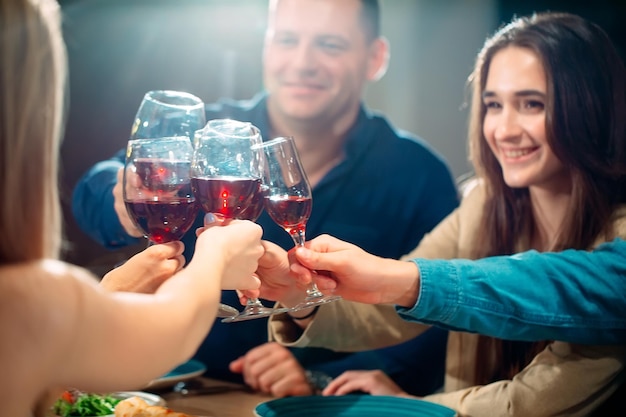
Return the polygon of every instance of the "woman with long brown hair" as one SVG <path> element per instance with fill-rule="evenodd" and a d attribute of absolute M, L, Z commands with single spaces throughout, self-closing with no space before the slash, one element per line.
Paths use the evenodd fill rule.
<path fill-rule="evenodd" d="M 576 16 L 554 13 L 519 19 L 504 27 L 487 42 L 478 57 L 472 77 L 472 109 L 470 117 L 470 155 L 478 177 L 483 180 L 486 197 L 480 221 L 481 232 L 471 253 L 472 258 L 511 254 L 531 249 L 546 252 L 567 249 L 587 249 L 602 241 L 611 240 L 616 234 L 616 220 L 623 214 L 626 192 L 623 176 L 626 164 L 626 78 L 623 64 L 607 35 L 597 26 Z M 477 383 L 483 384 L 495 379 L 510 379 L 548 344 L 506 341 L 480 336 L 477 351 L 482 353 L 491 346 L 500 365 L 495 375 L 489 372 L 483 355 L 477 355 L 475 369 Z M 554 155 L 538 156 L 546 160 L 551 157 L 560 162 L 560 173 L 539 184 L 529 184 L 526 178 L 551 174 L 549 161 L 543 166 L 525 160 L 537 152 L 534 142 L 523 139 L 524 134 L 533 138 L 525 126 L 533 121 L 533 115 L 540 115 L 545 144 Z M 527 78 L 533 69 L 516 65 L 520 60 L 536 59 L 536 70 L 543 73 L 542 87 L 532 91 L 533 82 Z M 517 115 L 509 115 L 497 87 L 509 88 L 509 82 L 516 88 L 511 106 L 518 106 Z M 516 60 L 511 51 L 522 52 L 529 55 Z M 497 79 L 501 72 L 511 79 Z M 503 119 L 508 117 L 519 119 L 509 121 Z M 490 71 L 493 79 L 490 85 Z"/>
<path fill-rule="evenodd" d="M 476 173 L 475 181 L 466 191 L 460 207 L 434 229 L 405 260 L 416 258 L 473 259 L 532 250 L 543 252 L 592 248 L 603 242 L 626 237 L 626 69 L 607 35 L 596 25 L 572 14 L 548 13 L 515 19 L 485 42 L 470 80 L 473 90 L 469 137 L 471 157 Z M 582 416 L 598 412 L 607 399 L 615 399 L 625 375 L 626 346 L 579 345 L 557 341 L 531 342 L 512 342 L 469 333 L 453 332 L 449 335 L 444 392 L 423 398 L 453 408 L 462 416 Z M 322 306 L 304 332 L 290 333 L 292 325 L 286 317 L 276 317 L 271 324 L 277 341 L 293 346 L 320 345 L 336 349 L 363 349 L 394 343 L 421 331 L 420 326 L 400 320 L 393 308 L 342 302 Z M 315 263 L 300 259 L 309 268 L 328 271 L 328 279 L 369 282 L 360 294 L 353 290 L 351 299 L 371 303 L 383 302 L 391 283 L 404 282 L 406 294 L 415 294 L 419 275 L 415 263 L 380 259 L 327 236 L 312 240 L 308 245 L 319 252 Z M 333 380 L 323 394 L 334 395 L 360 390 L 376 394 L 407 395 L 380 373 L 351 371 Z M 491 298 L 476 302 L 476 310 L 492 304 Z M 411 308 L 398 308 L 401 315 L 411 320 Z M 519 282 L 520 291 L 531 282 Z M 396 299 L 401 300 L 405 295 L 397 292 Z"/>

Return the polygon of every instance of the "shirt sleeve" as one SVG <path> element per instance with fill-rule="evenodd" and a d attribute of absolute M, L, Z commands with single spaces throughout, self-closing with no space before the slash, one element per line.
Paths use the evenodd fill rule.
<path fill-rule="evenodd" d="M 560 340 L 574 343 L 619 344 L 626 342 L 626 304 L 623 299 L 626 292 L 626 242 L 620 239 L 599 246 L 594 252 L 569 250 L 559 253 L 541 253 L 531 251 L 511 256 L 494 257 L 477 260 L 437 260 L 415 259 L 421 273 L 420 294 L 416 304 L 410 309 L 398 307 L 398 311 L 404 319 L 442 326 L 448 329 L 475 332 L 499 338 L 530 341 L 543 340 Z"/>
<path fill-rule="evenodd" d="M 273 315 L 268 322 L 269 339 L 288 347 L 321 347 L 341 352 L 354 352 L 391 346 L 412 339 L 427 330 L 429 326 L 413 321 L 407 321 L 401 318 L 392 305 L 372 305 L 342 300 L 322 305 L 309 325 L 303 331 L 286 313 Z"/>
<path fill-rule="evenodd" d="M 113 158 L 98 163 L 88 170 L 80 179 L 74 189 L 72 199 L 72 210 L 74 218 L 83 232 L 108 249 L 115 249 L 138 243 L 140 239 L 129 236 L 125 231 L 118 218 L 114 208 L 114 201 L 112 190 L 116 183 L 118 170 L 124 166 L 124 150 L 120 150 Z"/>

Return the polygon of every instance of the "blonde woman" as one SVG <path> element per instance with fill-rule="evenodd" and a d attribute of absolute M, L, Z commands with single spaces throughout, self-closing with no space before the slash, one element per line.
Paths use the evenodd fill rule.
<path fill-rule="evenodd" d="M 0 217 L 0 332 L 2 339 L 0 346 L 0 415 L 19 417 L 32 415 L 39 397 L 51 387 L 71 386 L 100 391 L 136 388 L 191 357 L 209 330 L 216 316 L 221 289 L 253 289 L 259 285 L 252 275 L 263 252 L 260 227 L 250 222 L 234 222 L 227 226 L 208 228 L 199 233 L 194 256 L 187 267 L 182 269 L 182 244 L 176 243 L 151 248 L 112 273 L 106 281 L 119 284 L 124 273 L 135 279 L 126 289 L 156 291 L 152 294 L 105 291 L 87 271 L 60 261 L 61 217 L 57 186 L 59 142 L 61 138 L 67 73 L 65 48 L 61 33 L 59 5 L 53 0 L 0 0 L 0 198 L 3 202 Z M 136 276 L 146 277 L 146 283 L 137 282 Z M 154 266 L 155 271 L 147 271 L 145 266 Z"/>

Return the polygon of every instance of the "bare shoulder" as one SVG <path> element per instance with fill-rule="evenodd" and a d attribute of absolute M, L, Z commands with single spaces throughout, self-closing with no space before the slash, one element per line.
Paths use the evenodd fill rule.
<path fill-rule="evenodd" d="M 66 325 L 71 325 L 80 299 L 80 287 L 84 285 L 97 285 L 97 281 L 84 269 L 57 260 L 40 260 L 31 262 L 18 264 L 0 266 L 0 323 L 2 327 L 3 335 L 10 331 L 14 332 L 14 338 L 16 342 L 21 339 L 33 341 L 44 339 L 48 336 L 52 328 L 61 332 Z"/>
<path fill-rule="evenodd" d="M 76 323 L 79 303 L 77 295 L 83 285 L 78 281 L 89 279 L 89 273 L 82 269 L 56 260 L 40 260 L 26 263 L 0 266 L 0 326 L 3 342 L 0 346 L 0 364 L 5 374 L 18 386 L 29 386 L 36 392 L 51 381 L 51 374 L 71 342 L 72 333 Z"/>
<path fill-rule="evenodd" d="M 10 294 L 14 295 L 25 294 L 29 296 L 35 296 L 44 290 L 54 286 L 62 290 L 65 284 L 71 288 L 77 280 L 94 285 L 98 282 L 95 279 L 87 270 L 58 260 L 45 259 L 30 262 L 0 266 L 0 293 L 3 298 L 8 298 Z"/>

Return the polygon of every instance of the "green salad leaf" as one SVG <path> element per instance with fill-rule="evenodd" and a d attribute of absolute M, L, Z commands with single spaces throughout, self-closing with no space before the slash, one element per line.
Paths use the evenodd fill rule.
<path fill-rule="evenodd" d="M 106 416 L 114 413 L 114 407 L 122 400 L 107 394 L 104 395 L 92 393 L 87 393 L 73 390 L 67 391 L 55 402 L 53 409 L 54 413 L 61 417 L 74 417 L 97 416 Z"/>

